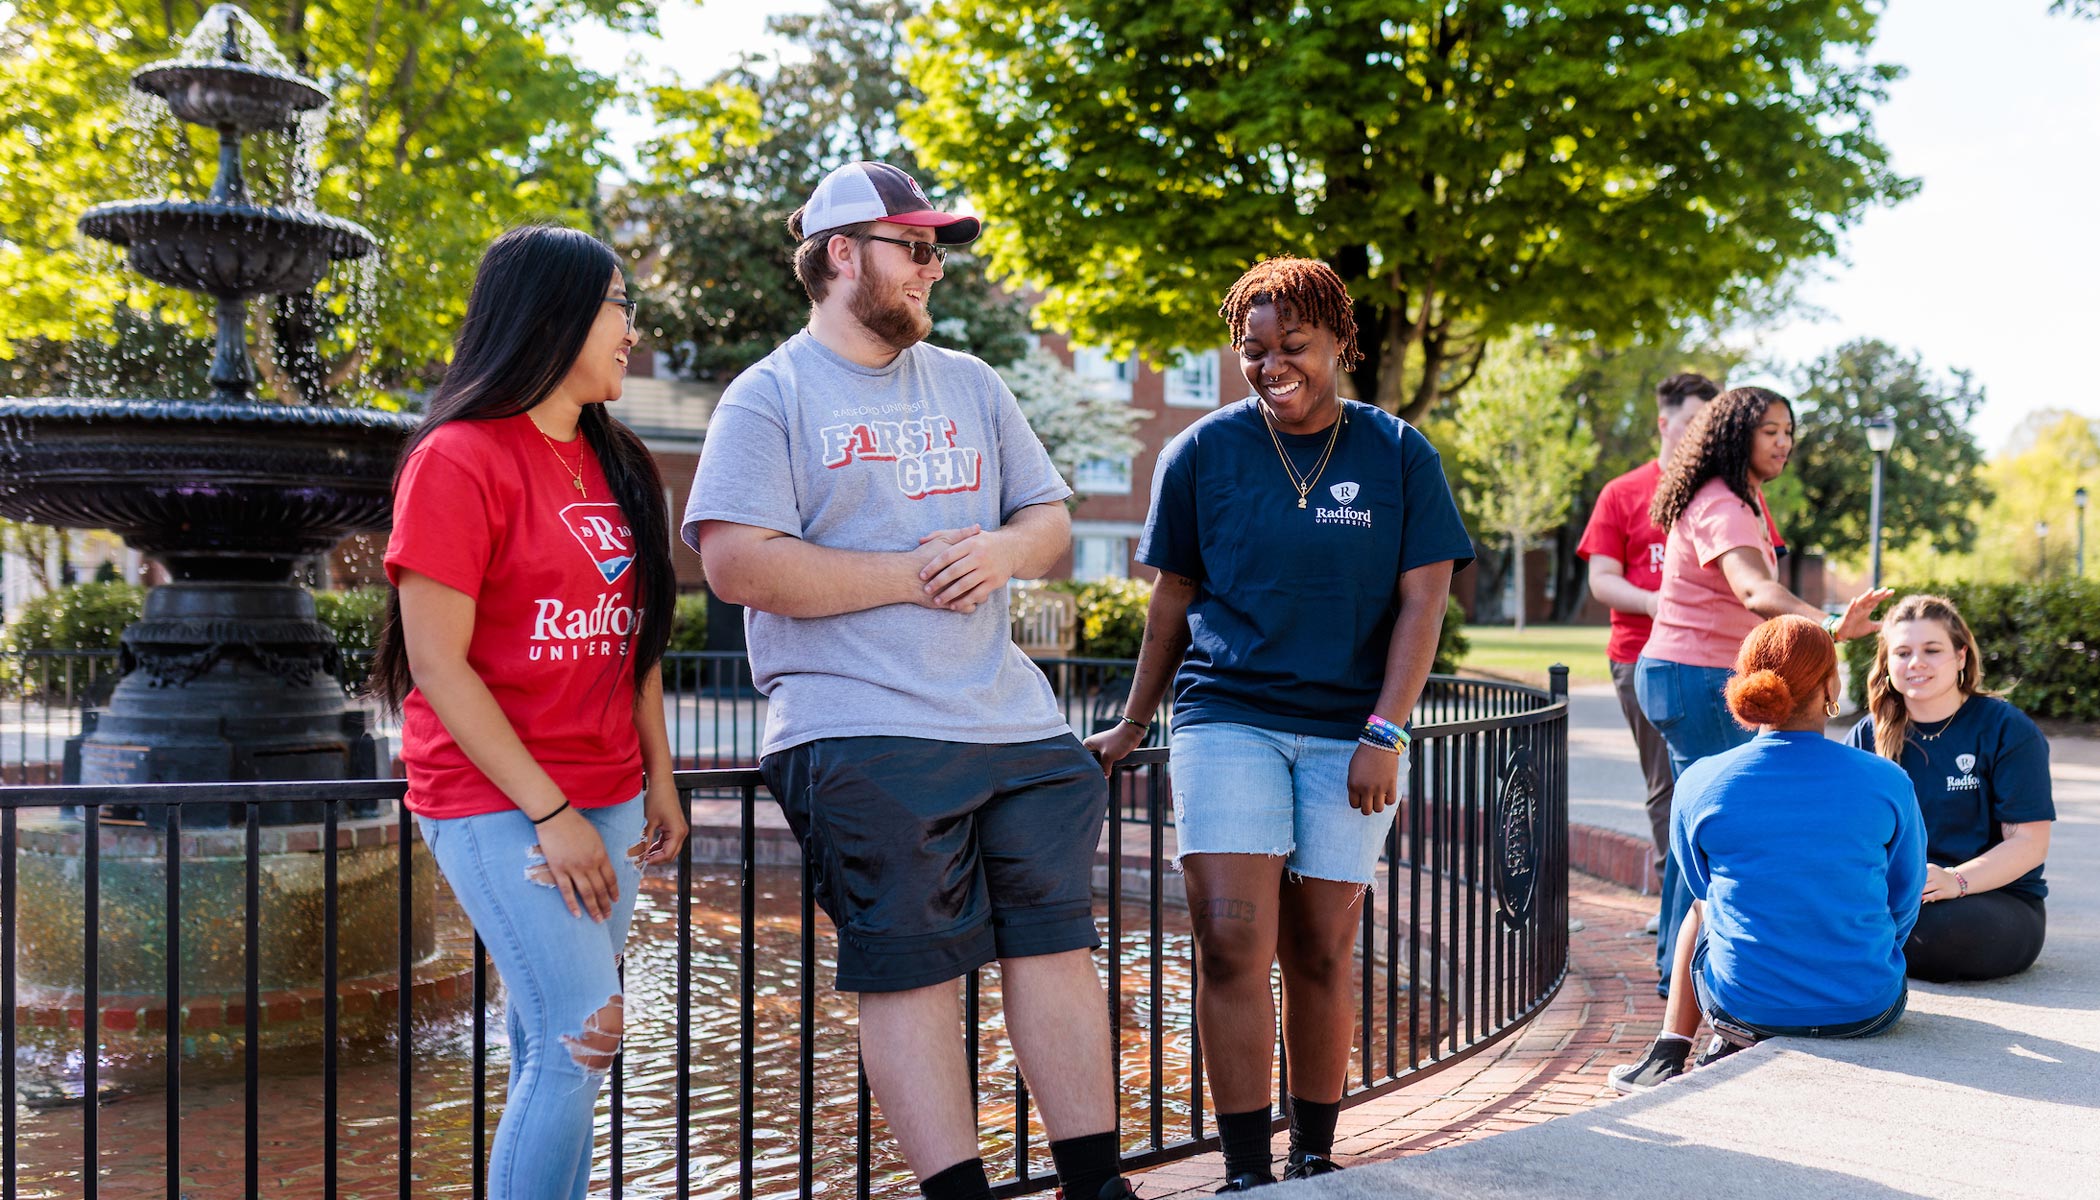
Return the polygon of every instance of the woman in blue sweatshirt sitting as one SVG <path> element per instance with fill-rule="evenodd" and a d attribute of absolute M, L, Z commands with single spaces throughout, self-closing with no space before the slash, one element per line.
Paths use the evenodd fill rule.
<path fill-rule="evenodd" d="M 1926 873 L 1923 823 L 1910 779 L 1896 764 L 1825 738 L 1824 725 L 1841 696 L 1834 643 L 1814 621 L 1790 614 L 1763 622 L 1745 639 L 1725 693 L 1736 720 L 1759 731 L 1750 743 L 1694 763 L 1679 779 L 1670 847 L 1696 901 L 1681 927 L 1663 1030 L 1642 1060 L 1613 1069 L 1610 1081 L 1623 1092 L 1646 1089 L 1684 1072 L 1702 1013 L 1716 1033 L 1701 1066 L 1761 1039 L 1780 1036 L 1844 1038 L 1881 1034 L 1903 1014 L 1906 998 L 1904 942 L 1917 920 Z"/>

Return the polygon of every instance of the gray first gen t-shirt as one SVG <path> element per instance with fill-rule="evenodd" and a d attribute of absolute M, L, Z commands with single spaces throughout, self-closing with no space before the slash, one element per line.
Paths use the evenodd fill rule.
<path fill-rule="evenodd" d="M 1060 501 L 1071 494 L 1004 383 L 987 363 L 965 354 L 918 343 L 883 368 L 868 369 L 836 355 L 805 329 L 731 382 L 711 419 L 681 532 L 697 551 L 699 522 L 713 519 L 777 530 L 823 547 L 862 551 L 909 551 L 928 532 L 971 525 L 998 528 L 1025 506 Z M 973 743 L 1019 743 L 1067 732 L 1047 679 L 1010 638 L 1008 589 L 1002 589 L 970 615 L 900 603 L 824 618 L 795 618 L 747 609 L 746 630 L 756 685 L 771 701 L 762 754 L 771 754 L 817 738 L 894 735 Z"/>

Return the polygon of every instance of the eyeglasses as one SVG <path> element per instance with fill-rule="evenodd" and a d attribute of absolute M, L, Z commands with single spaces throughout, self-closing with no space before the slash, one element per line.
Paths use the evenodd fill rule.
<path fill-rule="evenodd" d="M 908 240 L 869 234 L 864 234 L 864 240 L 883 242 L 908 248 L 914 264 L 923 266 L 935 260 L 945 263 L 948 248 L 931 241 Z"/>
<path fill-rule="evenodd" d="M 632 298 L 616 297 L 605 297 L 603 303 L 619 305 L 624 311 L 627 332 L 633 332 L 635 325 L 638 306 L 638 301 Z"/>

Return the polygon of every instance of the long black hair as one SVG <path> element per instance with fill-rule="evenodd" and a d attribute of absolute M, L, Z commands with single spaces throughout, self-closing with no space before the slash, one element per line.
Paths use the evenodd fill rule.
<path fill-rule="evenodd" d="M 1749 469 L 1756 433 L 1768 409 L 1775 404 L 1791 409 L 1789 400 L 1775 392 L 1757 386 L 1730 389 L 1704 404 L 1689 422 L 1684 435 L 1663 471 L 1651 505 L 1651 521 L 1668 531 L 1687 508 L 1698 489 L 1711 479 L 1722 478 L 1731 491 L 1754 509 L 1761 511 L 1754 495 Z"/>
<path fill-rule="evenodd" d="M 509 230 L 491 243 L 480 262 L 448 370 L 427 404 L 425 420 L 404 449 L 394 482 L 414 449 L 448 421 L 504 419 L 524 413 L 548 398 L 577 360 L 599 315 L 608 282 L 619 269 L 619 258 L 609 246 L 584 232 L 557 226 L 534 225 Z M 637 620 L 628 637 L 627 654 L 638 690 L 644 686 L 668 646 L 676 587 L 669 548 L 669 519 L 660 472 L 642 439 L 607 413 L 605 404 L 584 404 L 578 428 L 596 456 L 632 532 L 635 550 Z M 401 632 L 399 592 L 391 586 L 368 685 L 370 692 L 397 709 L 413 685 Z"/>

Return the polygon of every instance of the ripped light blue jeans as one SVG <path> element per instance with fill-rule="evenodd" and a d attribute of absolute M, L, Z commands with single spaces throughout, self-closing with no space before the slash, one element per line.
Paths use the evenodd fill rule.
<path fill-rule="evenodd" d="M 506 990 L 511 1063 L 507 1101 L 490 1151 L 488 1194 L 508 1200 L 585 1200 L 590 1178 L 596 1101 L 625 1027 L 619 962 L 636 900 L 640 871 L 630 854 L 640 840 L 645 819 L 640 795 L 622 804 L 577 810 L 599 830 L 618 881 L 618 899 L 605 923 L 571 915 L 558 889 L 534 877 L 539 860 L 537 830 L 523 813 L 515 810 L 467 817 L 417 819 L 418 827 L 446 880 L 488 949 Z"/>

